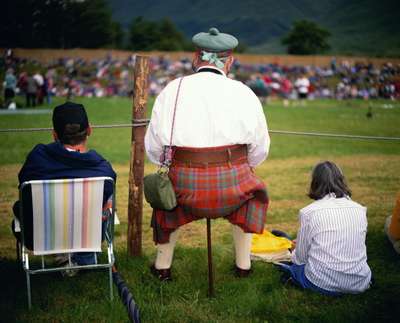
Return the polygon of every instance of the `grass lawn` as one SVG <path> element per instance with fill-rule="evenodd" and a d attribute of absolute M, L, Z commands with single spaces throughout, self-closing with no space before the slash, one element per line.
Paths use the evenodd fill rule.
<path fill-rule="evenodd" d="M 118 213 L 122 223 L 116 229 L 115 251 L 119 269 L 129 285 L 140 308 L 143 322 L 396 322 L 400 316 L 400 257 L 392 250 L 383 233 L 384 219 L 392 212 L 396 193 L 400 191 L 400 142 L 336 139 L 272 134 L 270 158 L 257 169 L 257 174 L 267 182 L 272 202 L 267 217 L 267 228 L 283 229 L 294 235 L 298 228 L 297 211 L 310 202 L 306 195 L 311 168 L 317 161 L 329 159 L 341 165 L 352 190 L 354 200 L 368 207 L 368 231 L 367 240 L 368 260 L 377 284 L 364 294 L 332 298 L 280 285 L 279 274 L 270 264 L 253 262 L 253 275 L 247 279 L 235 279 L 231 270 L 234 259 L 230 224 L 224 220 L 215 220 L 212 225 L 216 298 L 207 299 L 207 274 L 205 221 L 200 221 L 183 227 L 175 253 L 173 268 L 174 281 L 168 284 L 161 284 L 151 276 L 148 268 L 154 259 L 155 251 L 149 226 L 151 210 L 145 203 L 143 233 L 143 258 L 129 258 L 126 254 L 126 246 L 130 129 L 96 129 L 89 141 L 90 147 L 96 149 L 112 162 L 118 174 L 117 193 Z M 20 265 L 15 262 L 15 243 L 9 228 L 12 204 L 17 198 L 17 174 L 26 155 L 37 142 L 50 142 L 50 133 L 0 133 L 0 313 L 0 322 L 127 322 L 126 311 L 117 297 L 112 304 L 108 301 L 107 276 L 105 272 L 87 272 L 72 278 L 63 278 L 58 274 L 33 276 L 32 281 L 33 310 L 27 311 L 25 278 Z M 367 119 L 368 101 L 312 101 L 305 107 L 283 107 L 279 100 L 265 107 L 269 128 L 275 130 L 311 131 L 381 136 L 400 136 L 400 102 L 373 101 L 373 119 Z M 86 106 L 92 124 L 129 123 L 131 114 L 131 100 L 120 99 L 78 99 Z M 39 115 L 0 115 L 0 128 L 31 127 L 51 127 L 51 114 Z M 154 171 L 154 167 L 147 163 L 146 172 Z"/>

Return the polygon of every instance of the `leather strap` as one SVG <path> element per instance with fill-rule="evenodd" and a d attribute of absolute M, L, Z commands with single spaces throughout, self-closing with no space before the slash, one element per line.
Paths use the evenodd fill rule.
<path fill-rule="evenodd" d="M 175 100 L 174 110 L 173 115 L 173 119 L 171 129 L 170 140 L 169 145 L 171 148 L 172 143 L 173 131 L 175 123 L 176 110 L 179 96 L 181 86 L 183 79 L 183 77 L 182 77 L 179 82 L 179 83 Z"/>
<path fill-rule="evenodd" d="M 227 165 L 231 166 L 232 163 L 247 163 L 247 145 L 233 145 L 231 146 L 218 147 L 208 148 L 188 148 L 174 147 L 173 158 L 173 164 L 184 164 L 187 166 L 197 167 L 218 166 L 222 166 Z"/>
<path fill-rule="evenodd" d="M 171 128 L 169 146 L 164 146 L 164 158 L 162 163 L 162 167 L 166 167 L 168 169 L 172 161 L 172 144 L 173 132 L 175 124 L 176 108 L 177 108 L 178 100 L 182 82 L 184 77 L 181 77 L 179 82 L 174 106 L 173 117 Z"/>

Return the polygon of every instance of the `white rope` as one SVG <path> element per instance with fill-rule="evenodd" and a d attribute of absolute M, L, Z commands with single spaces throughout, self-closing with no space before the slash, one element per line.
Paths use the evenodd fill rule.
<path fill-rule="evenodd" d="M 400 137 L 396 137 L 374 136 L 355 135 L 341 134 L 324 133 L 312 132 L 297 132 L 293 131 L 275 130 L 269 130 L 270 133 L 282 134 L 287 135 L 310 136 L 324 137 L 339 138 L 355 139 L 372 140 L 383 140 L 396 141 L 400 141 Z"/>
<path fill-rule="evenodd" d="M 372 140 L 395 141 L 400 141 L 400 137 L 371 136 L 358 135 L 340 134 L 329 133 L 309 132 L 302 132 L 279 130 L 269 130 L 269 133 L 276 134 L 304 136 L 324 137 L 329 138 L 359 139 L 364 140 Z M 99 125 L 92 125 L 92 128 L 117 128 L 140 127 L 147 126 L 149 122 L 149 119 L 138 119 L 129 124 L 121 124 Z M 48 131 L 52 131 L 54 128 L 4 128 L 0 129 L 0 133 L 8 133 L 29 132 Z"/>
<path fill-rule="evenodd" d="M 8 133 L 27 132 L 33 132 L 48 131 L 52 131 L 53 129 L 54 128 L 49 128 L 45 127 L 47 128 L 6 128 L 0 129 L 0 133 Z M 148 122 L 134 122 L 136 123 L 128 124 L 121 124 L 101 125 L 91 125 L 92 128 L 121 128 L 136 127 L 147 126 Z"/>

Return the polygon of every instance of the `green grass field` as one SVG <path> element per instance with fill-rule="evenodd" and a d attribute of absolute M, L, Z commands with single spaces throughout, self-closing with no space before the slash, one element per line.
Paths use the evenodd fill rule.
<path fill-rule="evenodd" d="M 285 230 L 294 235 L 298 229 L 297 212 L 311 201 L 306 197 L 311 167 L 320 160 L 330 159 L 341 166 L 347 178 L 355 200 L 368 207 L 369 226 L 367 240 L 369 263 L 376 281 L 375 287 L 363 294 L 331 298 L 280 284 L 278 272 L 270 264 L 253 262 L 254 274 L 248 279 L 235 279 L 231 270 L 234 259 L 230 225 L 224 220 L 213 221 L 213 237 L 216 295 L 214 299 L 207 299 L 207 275 L 205 222 L 201 221 L 184 226 L 175 252 L 173 267 L 174 282 L 161 284 L 151 276 L 148 268 L 154 259 L 155 251 L 149 226 L 151 210 L 145 203 L 143 233 L 143 256 L 139 258 L 127 258 L 126 246 L 130 129 L 96 129 L 89 141 L 89 146 L 99 151 L 112 162 L 118 174 L 117 193 L 118 213 L 122 223 L 116 229 L 115 249 L 119 268 L 130 287 L 140 308 L 143 322 L 396 322 L 400 316 L 400 258 L 392 249 L 383 232 L 383 221 L 392 211 L 396 194 L 400 189 L 400 142 L 320 138 L 272 134 L 270 157 L 257 170 L 258 175 L 267 183 L 272 202 L 267 217 L 267 228 Z M 127 315 L 117 296 L 113 303 L 108 302 L 107 276 L 105 272 L 87 272 L 72 278 L 62 278 L 59 274 L 34 276 L 32 280 L 33 292 L 33 310 L 27 311 L 25 278 L 20 265 L 15 262 L 15 243 L 9 228 L 12 204 L 17 198 L 17 175 L 26 155 L 37 142 L 51 142 L 50 133 L 0 133 L 0 287 L 0 322 L 127 322 Z M 366 118 L 369 103 L 364 101 L 312 101 L 305 107 L 283 107 L 279 100 L 264 107 L 270 129 L 400 137 L 400 102 L 376 101 L 372 103 L 373 119 Z M 86 106 L 92 124 L 130 123 L 131 115 L 131 101 L 127 99 L 78 99 Z M 0 128 L 33 127 L 51 127 L 51 114 L 39 115 L 0 115 Z M 152 172 L 155 168 L 147 163 L 145 172 Z M 393 107 L 387 110 L 387 103 Z"/>

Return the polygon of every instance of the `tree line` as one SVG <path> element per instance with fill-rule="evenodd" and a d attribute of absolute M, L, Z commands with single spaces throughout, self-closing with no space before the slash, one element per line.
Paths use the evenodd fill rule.
<path fill-rule="evenodd" d="M 132 20 L 128 30 L 124 30 L 120 23 L 113 20 L 111 10 L 106 0 L 3 0 L 0 30 L 0 47 L 7 48 L 110 48 L 149 51 L 153 50 L 170 51 L 192 51 L 193 46 L 171 20 L 165 18 L 159 21 L 151 21 L 141 17 L 137 17 Z M 314 54 L 321 53 L 329 49 L 329 45 L 326 39 L 330 36 L 329 32 L 312 22 L 308 21 L 294 22 L 292 29 L 282 39 L 282 43 L 287 46 L 288 54 Z M 242 52 L 247 49 L 242 44 L 237 51 Z"/>
<path fill-rule="evenodd" d="M 191 45 L 185 37 L 169 19 L 154 22 L 145 20 L 141 17 L 135 18 L 127 33 L 122 27 L 120 23 L 113 20 L 111 10 L 106 0 L 3 0 L 0 30 L 0 47 L 9 48 L 87 48 L 110 48 L 140 50 L 189 50 Z"/>

